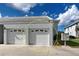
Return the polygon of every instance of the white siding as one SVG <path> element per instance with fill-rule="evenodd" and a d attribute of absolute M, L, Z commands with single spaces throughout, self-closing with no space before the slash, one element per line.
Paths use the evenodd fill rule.
<path fill-rule="evenodd" d="M 69 28 L 66 28 L 64 32 L 65 33 L 69 33 Z"/>
<path fill-rule="evenodd" d="M 76 25 L 74 25 L 65 29 L 65 33 L 67 33 L 71 36 L 75 36 L 76 38 Z"/>

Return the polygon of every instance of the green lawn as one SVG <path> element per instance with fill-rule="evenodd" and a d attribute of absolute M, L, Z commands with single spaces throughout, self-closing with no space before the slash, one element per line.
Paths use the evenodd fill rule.
<path fill-rule="evenodd" d="M 79 39 L 69 39 L 71 40 L 67 41 L 67 45 L 72 46 L 79 46 Z"/>

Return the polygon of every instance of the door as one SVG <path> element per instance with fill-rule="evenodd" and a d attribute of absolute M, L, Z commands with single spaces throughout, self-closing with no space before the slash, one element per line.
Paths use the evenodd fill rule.
<path fill-rule="evenodd" d="M 30 32 L 30 39 L 29 43 L 32 45 L 49 45 L 49 30 L 47 29 L 31 29 Z"/>
<path fill-rule="evenodd" d="M 26 37 L 25 30 L 21 29 L 13 29 L 15 30 L 11 29 L 9 30 L 8 31 L 8 44 L 25 44 L 26 42 Z"/>
<path fill-rule="evenodd" d="M 0 44 L 3 44 L 4 42 L 4 25 L 0 24 Z"/>
<path fill-rule="evenodd" d="M 36 45 L 48 45 L 49 43 L 49 34 L 45 33 L 44 34 L 40 33 L 37 33 L 36 38 Z"/>

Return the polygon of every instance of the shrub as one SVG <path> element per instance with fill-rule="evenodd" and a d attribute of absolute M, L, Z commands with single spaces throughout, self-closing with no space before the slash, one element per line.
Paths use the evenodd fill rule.
<path fill-rule="evenodd" d="M 69 36 L 70 39 L 75 39 L 77 38 L 73 36 Z"/>

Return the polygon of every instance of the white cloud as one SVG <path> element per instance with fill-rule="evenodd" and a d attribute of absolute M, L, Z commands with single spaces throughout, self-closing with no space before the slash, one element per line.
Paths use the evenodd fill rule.
<path fill-rule="evenodd" d="M 0 12 L 0 18 L 2 18 L 2 14 Z M 6 17 L 10 17 L 8 16 L 3 16 Z"/>
<path fill-rule="evenodd" d="M 54 14 L 54 17 L 57 17 L 59 15 Z"/>
<path fill-rule="evenodd" d="M 37 5 L 33 3 L 13 3 L 11 4 L 12 6 L 13 7 L 17 9 L 21 10 L 25 12 L 27 12 L 32 8 Z"/>
<path fill-rule="evenodd" d="M 32 12 L 30 12 L 32 16 L 33 14 L 35 13 L 31 11 Z"/>
<path fill-rule="evenodd" d="M 50 14 L 51 18 L 53 15 L 54 14 Z"/>
<path fill-rule="evenodd" d="M 6 18 L 10 16 L 4 16 Z"/>
<path fill-rule="evenodd" d="M 48 14 L 49 13 L 45 11 L 43 12 L 42 13 L 43 16 L 47 16 Z"/>
<path fill-rule="evenodd" d="M 26 14 L 25 16 L 27 17 L 29 15 Z"/>
<path fill-rule="evenodd" d="M 0 19 L 2 16 L 0 12 L 0 14 Z"/>
<path fill-rule="evenodd" d="M 73 20 L 78 17 L 79 17 L 79 11 L 77 7 L 75 6 L 77 5 L 72 5 L 71 8 L 70 8 L 64 13 L 60 13 L 58 18 L 56 18 L 60 20 L 59 25 L 63 25 L 62 24 L 64 25 L 71 21 L 72 20 Z"/>
<path fill-rule="evenodd" d="M 68 6 L 66 6 L 64 10 L 67 10 L 68 8 Z"/>

